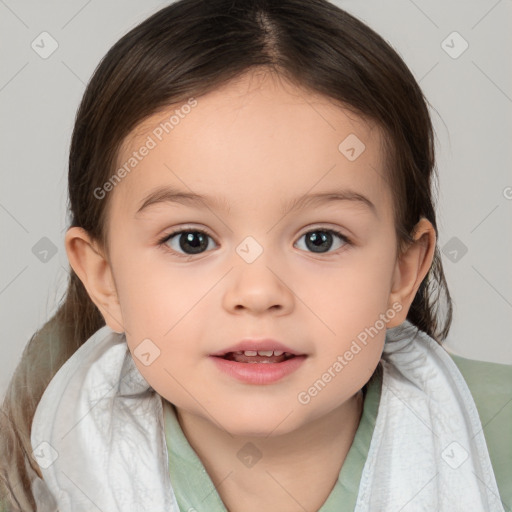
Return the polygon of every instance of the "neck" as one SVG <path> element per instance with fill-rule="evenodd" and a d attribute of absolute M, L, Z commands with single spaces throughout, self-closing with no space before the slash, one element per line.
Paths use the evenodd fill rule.
<path fill-rule="evenodd" d="M 257 437 L 245 437 L 233 436 L 207 420 L 178 409 L 177 416 L 182 429 L 190 444 L 200 458 L 226 507 L 231 512 L 254 512 L 264 510 L 268 512 L 291 512 L 299 509 L 318 510 L 326 500 L 335 485 L 359 424 L 363 408 L 363 395 L 361 390 L 328 414 L 314 420 L 291 432 L 277 436 Z"/>

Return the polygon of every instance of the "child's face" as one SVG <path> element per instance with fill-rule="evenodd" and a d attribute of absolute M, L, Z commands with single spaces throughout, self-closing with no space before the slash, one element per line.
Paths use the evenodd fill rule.
<path fill-rule="evenodd" d="M 393 297 L 396 263 L 396 243 L 390 190 L 385 178 L 380 133 L 321 97 L 278 82 L 253 76 L 197 99 L 189 108 L 176 106 L 147 120 L 127 142 L 118 159 L 119 168 L 128 162 L 129 174 L 114 188 L 108 230 L 112 270 L 119 301 L 118 317 L 139 370 L 157 392 L 183 410 L 221 425 L 233 435 L 274 435 L 291 431 L 334 410 L 355 394 L 368 381 L 380 358 L 387 328 L 401 323 L 406 313 Z M 306 356 L 293 372 L 264 384 L 241 380 L 220 369 L 211 354 L 227 349 L 245 338 L 271 338 Z M 148 193 L 165 185 L 186 193 L 206 195 L 215 202 L 157 202 L 137 213 Z M 294 200 L 313 193 L 341 193 L 349 190 L 366 197 L 374 207 L 360 200 L 309 201 L 293 211 L 286 210 Z M 158 240 L 179 229 L 191 231 L 188 243 L 185 233 L 159 246 Z M 329 228 L 341 232 L 351 244 L 328 232 Z M 178 110 L 172 127 L 161 127 Z M 192 233 L 196 229 L 207 231 L 208 238 Z"/>

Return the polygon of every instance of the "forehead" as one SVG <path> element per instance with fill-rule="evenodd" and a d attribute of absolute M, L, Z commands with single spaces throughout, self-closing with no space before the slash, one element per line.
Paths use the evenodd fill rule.
<path fill-rule="evenodd" d="M 126 138 L 118 155 L 117 167 L 126 169 L 125 177 L 116 188 L 113 200 L 118 210 L 122 209 L 124 215 L 134 215 L 147 191 L 161 185 L 171 185 L 194 193 L 211 195 L 239 206 L 256 206 L 264 199 L 286 199 L 327 188 L 340 187 L 364 190 L 381 209 L 389 205 L 390 198 L 386 180 L 382 135 L 377 126 L 364 120 L 327 97 L 306 90 L 278 77 L 262 73 L 250 73 L 206 95 L 171 106 L 145 120 Z"/>

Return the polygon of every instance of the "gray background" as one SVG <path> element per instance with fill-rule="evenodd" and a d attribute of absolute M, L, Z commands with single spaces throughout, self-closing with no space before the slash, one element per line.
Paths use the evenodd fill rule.
<path fill-rule="evenodd" d="M 449 286 L 454 302 L 454 320 L 446 346 L 450 351 L 469 358 L 512 364 L 510 341 L 512 318 L 512 238 L 512 176 L 511 169 L 512 117 L 511 0 L 391 0 L 350 0 L 333 2 L 366 22 L 392 44 L 409 66 L 433 107 L 432 116 L 436 131 L 440 194 L 438 206 L 440 241 Z M 87 82 L 102 56 L 123 34 L 168 2 L 149 0 L 30 1 L 0 0 L 0 85 L 1 153 L 0 224 L 1 232 L 0 319 L 3 330 L 0 343 L 0 397 L 4 392 L 28 338 L 54 313 L 66 286 L 68 263 L 64 247 L 66 223 L 67 156 L 75 112 Z M 30 46 L 46 30 L 58 44 L 57 50 L 45 60 Z M 468 49 L 459 55 L 467 41 Z"/>

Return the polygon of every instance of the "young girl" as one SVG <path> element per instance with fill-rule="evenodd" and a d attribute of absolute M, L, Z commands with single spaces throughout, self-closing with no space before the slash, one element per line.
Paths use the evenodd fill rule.
<path fill-rule="evenodd" d="M 68 293 L 56 315 L 32 338 L 12 381 L 2 409 L 1 479 L 4 510 L 237 512 L 477 510 L 498 512 L 509 508 L 510 487 L 495 483 L 510 454 L 502 431 L 491 463 L 479 411 L 459 370 L 441 344 L 449 330 L 452 310 L 437 244 L 437 228 L 431 186 L 435 167 L 433 132 L 426 102 L 407 66 L 381 37 L 350 15 L 324 0 L 180 0 L 156 13 L 114 44 L 93 75 L 78 112 L 70 151 L 69 192 L 72 220 L 65 242 L 71 269 Z M 500 365 L 491 365 L 496 378 L 511 375 Z"/>

